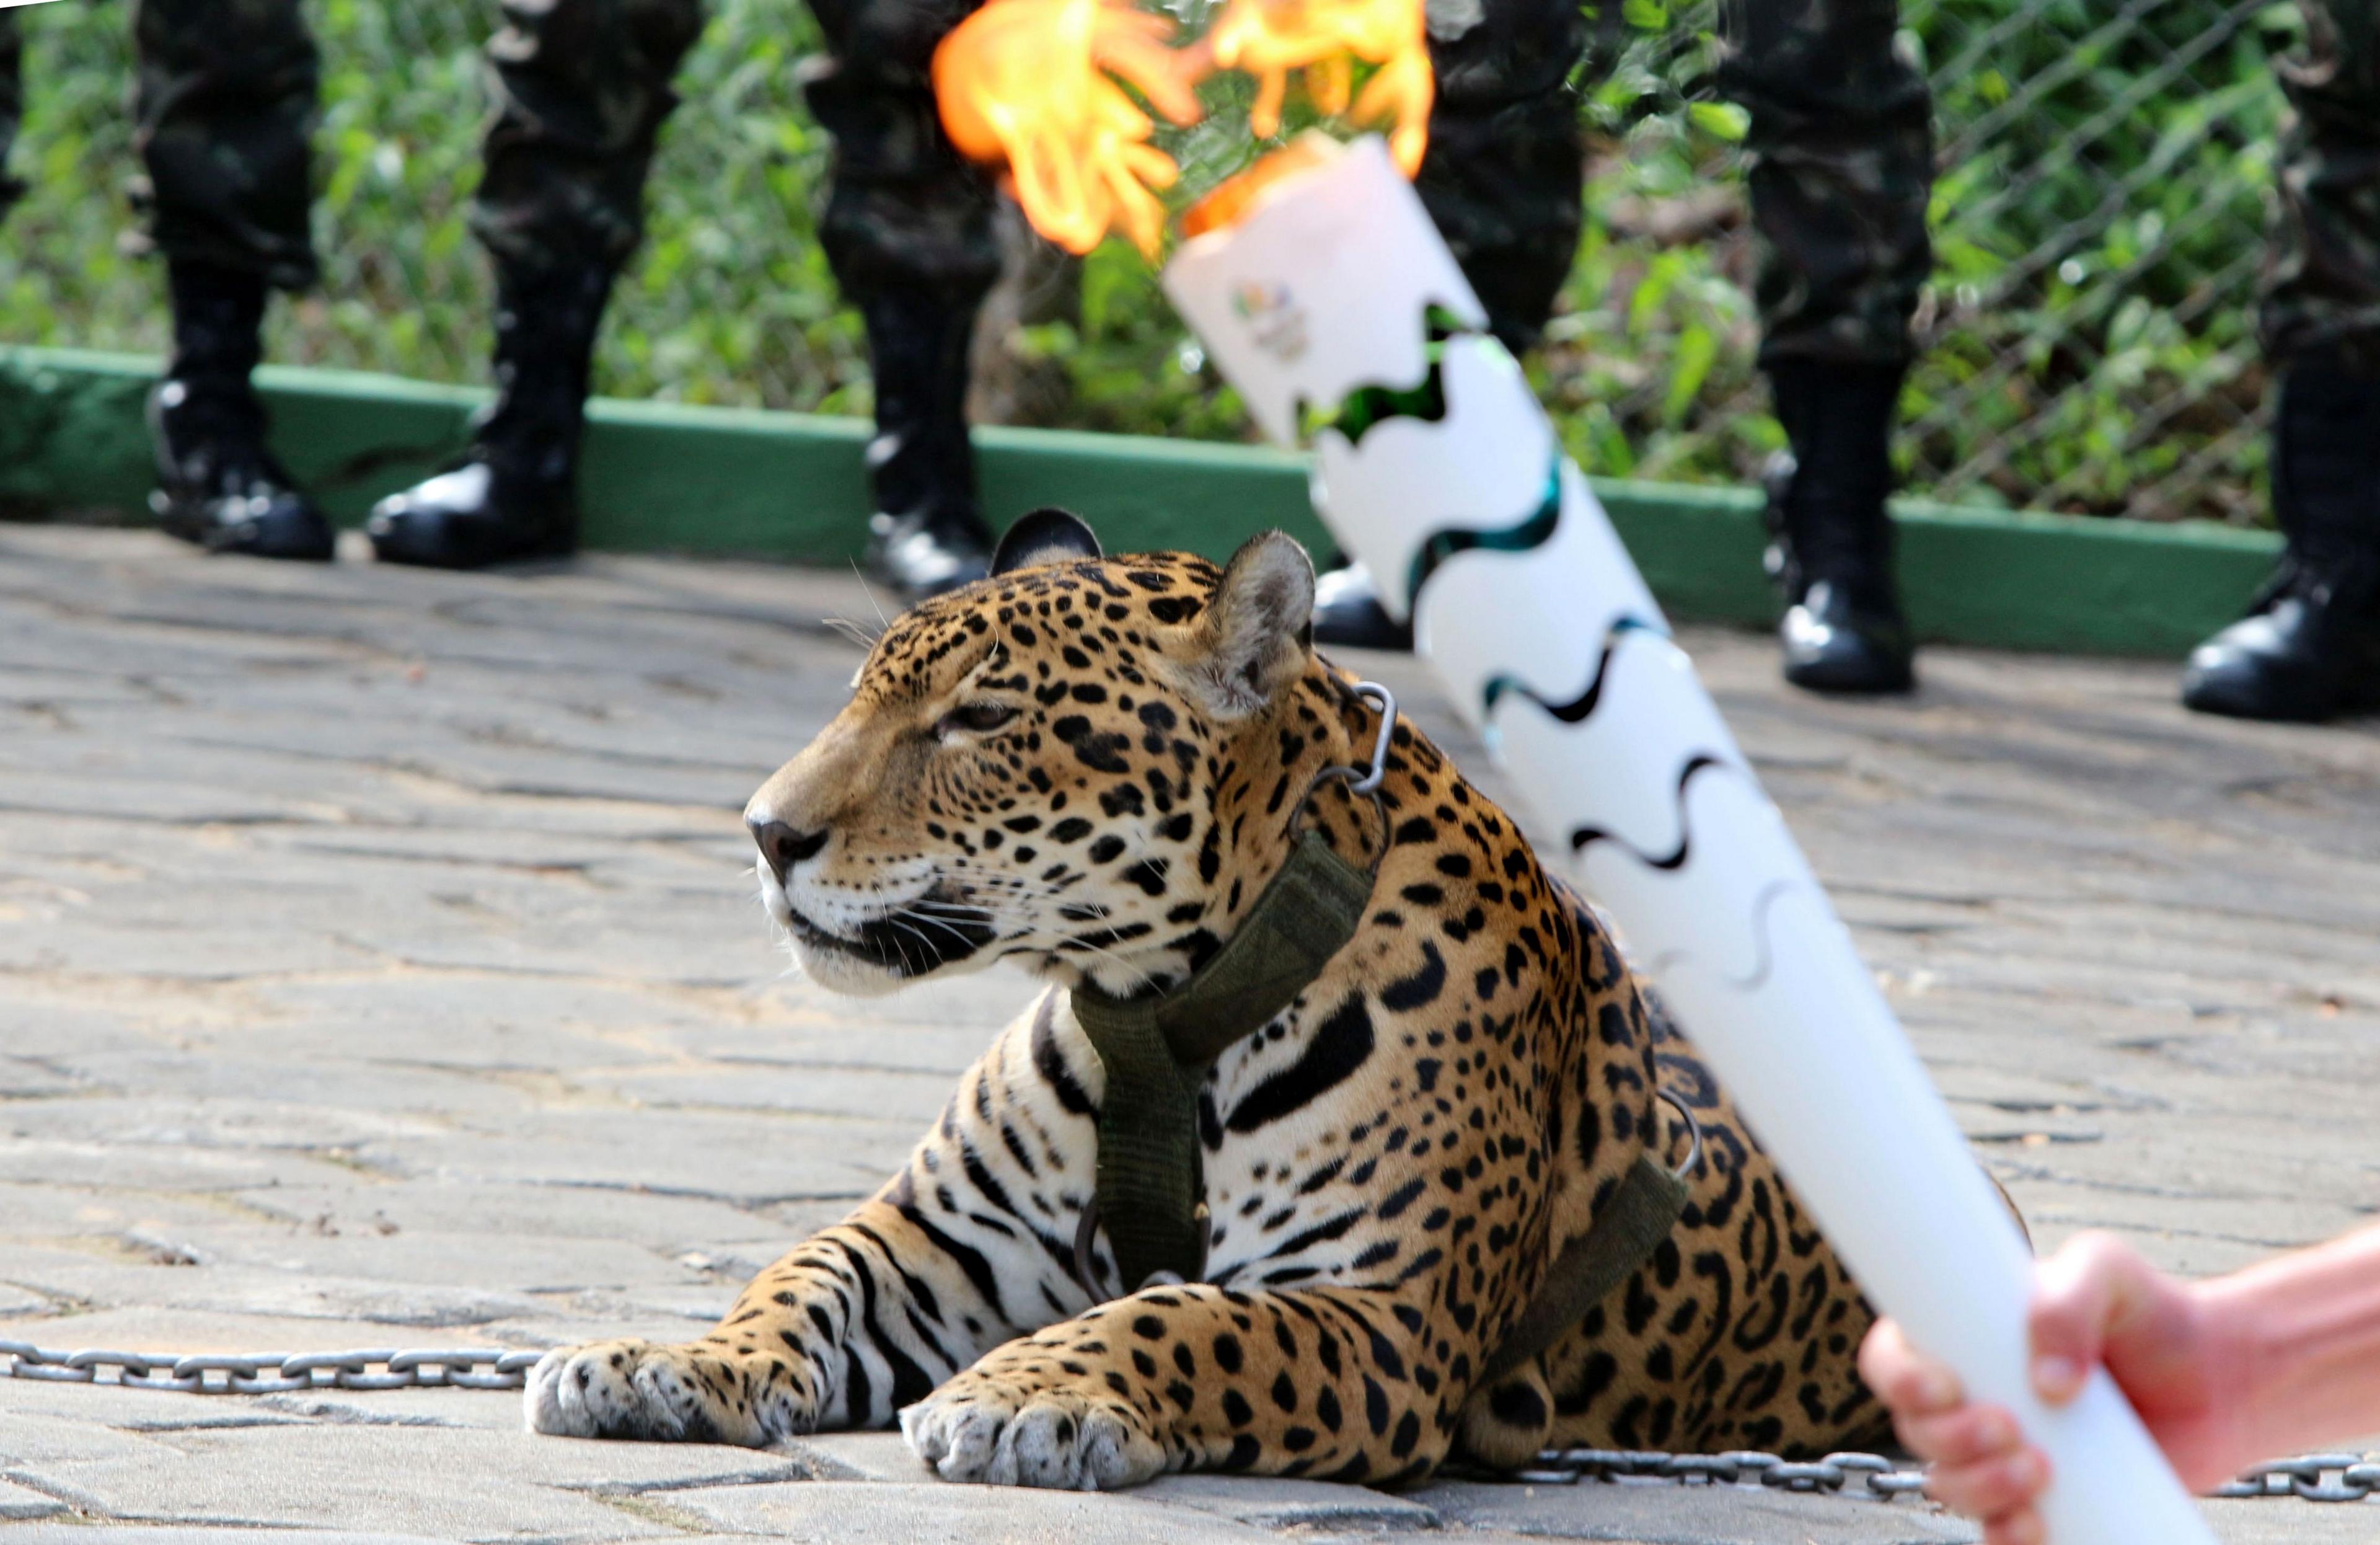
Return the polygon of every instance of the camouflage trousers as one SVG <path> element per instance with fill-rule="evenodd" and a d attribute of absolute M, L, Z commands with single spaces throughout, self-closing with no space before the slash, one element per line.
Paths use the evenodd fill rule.
<path fill-rule="evenodd" d="M 312 283 L 317 270 L 310 238 L 310 161 L 309 140 L 319 85 L 319 55 L 292 0 L 136 0 L 133 20 L 138 63 L 136 145 L 147 173 L 141 196 L 155 245 L 171 258 L 209 262 L 261 274 L 276 286 L 297 287 Z"/>
<path fill-rule="evenodd" d="M 2275 66 L 2295 110 L 2281 144 L 2277 213 L 2268 249 L 2259 331 L 2268 356 L 2281 365 L 2319 351 L 2363 373 L 2380 373 L 2380 0 L 2299 0 L 2308 25 L 2306 46 Z"/>
<path fill-rule="evenodd" d="M 9 156 L 22 118 L 21 38 L 12 11 L 0 11 L 0 218 L 4 218 L 9 207 L 27 190 L 25 183 L 8 174 Z"/>
<path fill-rule="evenodd" d="M 1912 350 L 1908 324 L 1932 264 L 1925 218 L 1933 175 L 1930 92 L 1922 75 L 1896 47 L 1896 0 L 1722 0 L 1721 92 L 1749 112 L 1746 177 L 1758 250 L 1755 292 L 1763 322 L 1762 364 L 1802 358 L 1878 363 L 1906 361 Z"/>
<path fill-rule="evenodd" d="M 319 57 L 296 0 L 137 0 L 133 21 L 139 62 L 136 142 L 146 170 L 140 195 L 154 245 L 170 258 L 208 262 L 261 274 L 280 288 L 306 287 L 319 272 L 308 231 L 312 180 L 310 139 L 318 96 Z M 566 255 L 618 266 L 641 237 L 643 189 L 660 127 L 676 103 L 669 79 L 703 25 L 700 0 L 504 0 L 504 25 L 488 47 L 496 108 L 486 140 L 486 171 L 473 212 L 473 228 L 498 256 L 538 265 Z M 21 116 L 20 44 L 13 12 L 0 11 L 0 157 L 13 140 Z M 0 178 L 0 213 L 22 187 Z"/>
<path fill-rule="evenodd" d="M 591 260 L 612 269 L 623 264 L 642 237 L 644 189 L 661 128 L 678 102 L 671 79 L 704 25 L 702 0 L 503 0 L 503 26 L 487 46 L 495 109 L 485 140 L 485 172 L 470 215 L 473 231 L 498 260 L 531 268 Z"/>
<path fill-rule="evenodd" d="M 308 233 L 309 192 L 308 138 L 319 80 L 317 55 L 291 0 L 137 0 L 133 22 L 140 65 L 135 95 L 136 143 L 147 171 L 140 192 L 156 244 L 172 256 L 205 260 L 263 274 L 273 282 L 291 288 L 311 282 L 316 271 Z M 15 11 L 0 11 L 0 167 L 4 167 L 22 118 L 21 40 Z M 0 217 L 24 189 L 22 181 L 0 172 Z"/>

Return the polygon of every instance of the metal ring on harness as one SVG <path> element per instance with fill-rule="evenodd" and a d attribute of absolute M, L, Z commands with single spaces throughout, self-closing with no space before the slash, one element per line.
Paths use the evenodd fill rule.
<path fill-rule="evenodd" d="M 1074 1240 L 1072 1264 L 1074 1277 L 1095 1303 L 1107 1301 L 1100 1287 L 1094 1252 L 1100 1216 L 1096 1196 L 1085 1200 Z M 1184 1278 L 1169 1271 L 1154 1272 L 1135 1290 L 1160 1285 L 1182 1285 Z M 1192 1214 L 1200 1226 L 1202 1238 L 1209 1214 L 1205 1202 L 1199 1202 Z"/>
<path fill-rule="evenodd" d="M 1690 1137 L 1690 1149 L 1685 1160 L 1670 1172 L 1673 1178 L 1682 1180 L 1697 1172 L 1701 1165 L 1703 1155 L 1703 1138 L 1699 1122 L 1692 1111 L 1679 1096 L 1657 1086 L 1654 1091 L 1656 1097 L 1669 1104 L 1686 1123 Z"/>
<path fill-rule="evenodd" d="M 1099 1216 L 1096 1197 L 1085 1198 L 1074 1241 L 1072 1263 L 1075 1279 L 1095 1301 L 1099 1301 L 1101 1296 L 1093 1260 L 1093 1252 Z"/>

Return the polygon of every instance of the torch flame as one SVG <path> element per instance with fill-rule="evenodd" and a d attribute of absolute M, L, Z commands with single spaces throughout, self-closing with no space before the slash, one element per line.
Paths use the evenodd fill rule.
<path fill-rule="evenodd" d="M 1331 164 L 1342 151 L 1339 142 L 1317 131 L 1308 131 L 1224 181 L 1184 211 L 1180 224 L 1184 237 L 1192 237 L 1234 225 L 1246 217 L 1268 192 L 1300 175 Z"/>
<path fill-rule="evenodd" d="M 932 59 L 932 80 L 944 127 L 960 152 L 983 164 L 1007 165 L 1007 183 L 1034 228 L 1071 252 L 1086 254 L 1111 230 L 1126 235 L 1152 259 L 1162 242 L 1166 212 L 1156 193 L 1175 184 L 1180 169 L 1151 140 L 1152 110 L 1180 127 L 1199 121 L 1196 81 L 1219 67 L 1242 69 L 1258 80 L 1250 127 L 1260 139 L 1277 135 L 1291 73 L 1299 73 L 1308 96 L 1322 112 L 1388 128 L 1391 153 L 1409 177 L 1421 164 L 1435 85 L 1426 43 L 1423 0 L 1230 0 L 1208 39 L 1195 48 L 1174 49 L 1175 25 L 1169 18 L 1135 9 L 1132 0 L 990 0 L 944 39 Z M 1281 169 L 1274 166 L 1204 206 L 1202 224 L 1240 207 Z M 1376 67 L 1359 93 L 1353 85 L 1357 59 Z"/>
<path fill-rule="evenodd" d="M 1423 0 L 1231 0 L 1208 39 L 1218 67 L 1241 69 L 1257 79 L 1257 96 L 1251 112 L 1251 129 L 1261 139 L 1278 134 L 1289 72 L 1302 70 L 1308 95 L 1325 114 L 1346 114 L 1360 124 L 1389 124 L 1391 153 L 1408 177 L 1417 170 L 1427 143 L 1427 123 L 1434 94 L 1434 79 L 1427 50 Z M 1379 67 L 1350 105 L 1354 58 Z"/>
<path fill-rule="evenodd" d="M 1177 125 L 1196 123 L 1201 113 L 1183 55 L 1167 46 L 1176 30 L 1170 18 L 1135 9 L 1129 0 L 993 0 L 954 29 L 934 54 L 931 76 L 945 128 L 961 152 L 982 163 L 1006 162 L 1014 192 L 1033 227 L 1072 253 L 1088 253 L 1111 229 L 1120 230 L 1153 257 L 1161 240 L 1165 210 L 1153 190 L 1171 187 L 1179 174 L 1173 160 L 1148 141 L 1154 127 L 1150 116 L 1111 76 L 1135 86 L 1157 110 Z"/>

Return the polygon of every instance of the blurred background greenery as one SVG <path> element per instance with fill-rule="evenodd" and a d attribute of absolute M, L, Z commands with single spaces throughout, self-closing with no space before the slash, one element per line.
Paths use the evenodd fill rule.
<path fill-rule="evenodd" d="M 2263 369 L 2252 346 L 2252 298 L 2280 103 L 2267 54 L 2294 41 L 2295 6 L 2259 0 L 1904 0 L 1904 27 L 1937 92 L 1937 274 L 1918 319 L 1926 352 L 1909 386 L 1901 453 L 1911 492 L 1960 502 L 2136 517 L 2261 522 Z M 1588 230 L 1548 339 L 1530 366 L 1572 450 L 1592 472 L 1686 481 L 1743 481 L 1781 439 L 1755 371 L 1750 237 L 1733 164 L 1742 117 L 1712 94 L 1712 6 L 1629 0 L 1579 80 L 1596 146 L 1587 167 Z M 714 0 L 653 179 L 650 239 L 613 309 L 599 362 L 599 390 L 613 395 L 854 414 L 870 406 L 866 351 L 813 239 L 829 146 L 801 104 L 796 70 L 818 39 L 802 0 Z M 482 0 L 312 0 L 326 67 L 318 230 L 328 270 L 322 290 L 274 310 L 272 358 L 444 380 L 483 380 L 488 280 L 464 224 L 483 103 L 478 55 L 495 8 Z M 155 351 L 165 342 L 157 277 L 137 255 L 124 190 L 137 173 L 124 105 L 130 70 L 127 0 L 73 0 L 25 11 L 29 118 L 14 167 L 34 189 L 0 234 L 0 341 Z M 1112 242 L 1073 273 L 1031 262 L 1038 291 L 993 319 L 996 385 L 978 400 L 1010 420 L 1207 439 L 1253 436 L 1131 249 Z"/>

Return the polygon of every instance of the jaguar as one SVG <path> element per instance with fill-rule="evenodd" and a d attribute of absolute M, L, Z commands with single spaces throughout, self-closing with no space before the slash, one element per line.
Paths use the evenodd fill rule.
<path fill-rule="evenodd" d="M 915 607 L 875 640 L 844 708 L 748 804 L 763 902 L 809 979 L 855 997 L 1011 962 L 1047 984 L 963 1077 L 942 1114 L 881 1190 L 759 1274 L 715 1329 L 685 1345 L 616 1340 L 548 1353 L 525 1390 L 528 1427 L 549 1434 L 758 1444 L 814 1429 L 899 1426 L 921 1458 L 949 1480 L 1109 1490 L 1193 1468 L 1409 1486 L 1451 1460 L 1509 1469 L 1549 1444 L 1818 1454 L 1880 1439 L 1887 1425 L 1852 1364 L 1872 1313 L 1855 1283 L 1590 905 L 1543 866 L 1518 827 L 1404 716 L 1380 739 L 1377 705 L 1311 646 L 1312 562 L 1286 534 L 1259 535 L 1221 566 L 1181 552 L 1108 557 L 1083 521 L 1043 510 L 1010 530 L 989 578 Z M 1127 1003 L 1178 987 L 1225 947 L 1307 833 L 1369 882 L 1351 934 L 1282 1008 L 1196 1074 L 1196 1181 L 1205 1250 L 1194 1275 L 1121 1283 L 1111 1233 L 1084 1222 L 1099 1190 L 1099 1118 L 1110 1080 L 1075 1005 L 1085 993 Z M 1615 1284 L 1518 1359 L 1497 1354 L 1643 1161 L 1678 1171 L 1694 1161 L 1674 1223 Z M 1332 771 L 1364 768 L 1379 738 L 1381 780 L 1371 791 Z"/>

